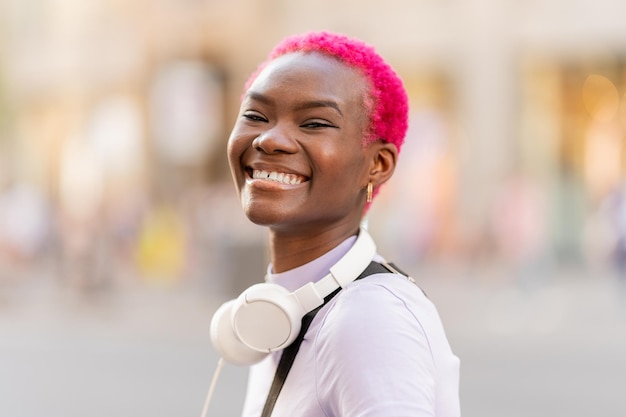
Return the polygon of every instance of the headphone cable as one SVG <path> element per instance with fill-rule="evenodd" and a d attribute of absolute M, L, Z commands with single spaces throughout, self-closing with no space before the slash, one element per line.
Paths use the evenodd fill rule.
<path fill-rule="evenodd" d="M 224 359 L 220 358 L 217 363 L 216 369 L 215 369 L 209 389 L 206 397 L 201 417 L 206 417 L 209 406 L 220 372 L 224 365 Z"/>

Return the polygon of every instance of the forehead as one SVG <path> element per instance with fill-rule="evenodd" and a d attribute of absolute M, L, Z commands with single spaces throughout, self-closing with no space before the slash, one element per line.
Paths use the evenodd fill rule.
<path fill-rule="evenodd" d="M 280 90 L 280 94 L 321 96 L 343 102 L 350 102 L 354 100 L 362 101 L 363 95 L 367 90 L 367 84 L 364 76 L 356 69 L 348 66 L 335 58 L 318 53 L 308 53 L 296 52 L 280 56 L 267 64 L 249 87 L 248 92 L 269 93 Z"/>

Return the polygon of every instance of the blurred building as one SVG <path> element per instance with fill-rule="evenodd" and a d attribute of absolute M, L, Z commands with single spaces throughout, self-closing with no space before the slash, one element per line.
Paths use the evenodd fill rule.
<path fill-rule="evenodd" d="M 168 281 L 191 275 L 236 242 L 251 249 L 261 245 L 261 237 L 231 210 L 233 196 L 221 191 L 230 180 L 224 152 L 229 129 L 235 117 L 244 81 L 277 41 L 286 35 L 311 30 L 333 30 L 358 37 L 375 46 L 404 78 L 411 100 L 411 126 L 398 171 L 370 215 L 370 225 L 381 237 L 382 245 L 399 252 L 403 260 L 470 259 L 498 258 L 514 264 L 535 262 L 548 257 L 555 260 L 606 263 L 622 236 L 612 222 L 623 217 L 624 208 L 610 203 L 625 190 L 626 174 L 626 42 L 622 22 L 626 4 L 617 0 L 543 1 L 387 1 L 321 0 L 310 6 L 282 0 L 91 0 L 4 0 L 0 5 L 0 193 L 26 183 L 48 200 L 50 233 L 30 233 L 31 239 L 42 239 L 41 248 L 61 248 L 60 256 L 72 271 L 90 270 L 75 278 L 87 285 L 99 285 L 114 263 L 152 277 L 155 270 L 167 271 Z M 0 247 L 5 263 L 20 246 L 0 227 Z M 167 244 L 142 246 L 154 232 Z M 35 255 L 31 245 L 26 257 Z"/>

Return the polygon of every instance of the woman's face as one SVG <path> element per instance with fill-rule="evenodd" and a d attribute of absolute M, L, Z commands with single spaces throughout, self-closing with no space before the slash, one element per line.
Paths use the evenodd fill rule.
<path fill-rule="evenodd" d="M 319 233 L 326 228 L 334 228 L 341 225 L 353 227 L 359 223 L 362 215 L 368 176 L 369 146 L 363 146 L 363 136 L 369 121 L 362 101 L 368 85 L 360 73 L 332 58 L 316 53 L 292 53 L 278 58 L 268 64 L 251 85 L 244 97 L 238 117 L 228 142 L 228 156 L 232 174 L 246 215 L 255 223 L 271 227 L 274 231 Z"/>

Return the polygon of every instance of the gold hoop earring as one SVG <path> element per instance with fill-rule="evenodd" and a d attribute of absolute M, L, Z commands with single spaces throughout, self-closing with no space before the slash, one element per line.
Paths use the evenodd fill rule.
<path fill-rule="evenodd" d="M 366 201 L 367 203 L 371 203 L 373 198 L 373 186 L 372 182 L 369 182 L 367 186 L 367 194 Z"/>

